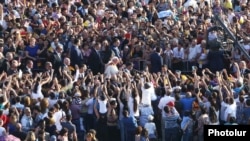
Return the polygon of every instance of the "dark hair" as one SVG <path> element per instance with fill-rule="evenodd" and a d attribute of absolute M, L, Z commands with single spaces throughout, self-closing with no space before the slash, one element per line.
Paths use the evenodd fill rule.
<path fill-rule="evenodd" d="M 246 105 L 249 106 L 250 106 L 250 99 L 247 99 L 246 101 Z"/>
<path fill-rule="evenodd" d="M 41 107 L 36 105 L 34 108 L 34 110 L 38 110 L 36 111 L 41 112 Z"/>
<path fill-rule="evenodd" d="M 66 116 L 66 120 L 69 121 L 73 120 L 72 119 L 72 115 L 71 114 L 67 114 Z"/>
<path fill-rule="evenodd" d="M 230 116 L 229 121 L 231 123 L 236 123 L 236 118 L 232 116 Z"/>
<path fill-rule="evenodd" d="M 128 117 L 129 113 L 130 112 L 126 109 L 123 110 L 123 115 L 124 117 Z"/>
<path fill-rule="evenodd" d="M 167 106 L 164 107 L 164 112 L 169 113 L 170 113 L 170 108 Z"/>
<path fill-rule="evenodd" d="M 60 130 L 62 131 L 59 132 L 59 135 L 64 136 L 62 135 L 66 135 L 64 134 L 68 132 L 68 129 L 66 128 L 64 128 Z"/>
<path fill-rule="evenodd" d="M 151 86 L 147 83 L 145 83 L 144 86 L 145 89 L 149 89 Z"/>
<path fill-rule="evenodd" d="M 206 108 L 205 106 L 200 106 L 201 112 L 201 114 L 206 114 L 207 113 Z"/>
<path fill-rule="evenodd" d="M 115 105 L 116 103 L 115 99 L 114 101 L 113 99 L 110 103 L 110 105 Z"/>
<path fill-rule="evenodd" d="M 160 47 L 156 47 L 156 52 L 159 53 L 160 53 L 161 49 Z"/>
<path fill-rule="evenodd" d="M 136 112 L 138 108 L 138 102 L 136 98 L 138 96 L 138 92 L 137 88 L 133 88 L 132 91 L 133 104 L 133 108 L 134 112 Z"/>
<path fill-rule="evenodd" d="M 139 133 L 140 135 L 143 129 L 141 126 L 138 126 L 135 130 L 135 134 L 137 134 L 138 135 Z"/>
<path fill-rule="evenodd" d="M 209 118 L 211 122 L 211 123 L 215 123 L 219 121 L 218 120 L 215 107 L 213 106 L 212 105 L 209 109 Z"/>
<path fill-rule="evenodd" d="M 54 103 L 54 108 L 59 109 L 60 109 L 60 106 L 57 102 L 55 105 Z"/>
<path fill-rule="evenodd" d="M 55 99 L 56 96 L 54 92 L 51 92 L 50 94 L 50 98 L 53 99 Z"/>
<path fill-rule="evenodd" d="M 143 128 L 141 133 L 141 137 L 142 136 L 146 138 L 150 137 L 149 136 L 148 131 L 146 128 Z"/>
<path fill-rule="evenodd" d="M 34 93 L 37 93 L 38 87 L 39 86 L 39 82 L 42 80 L 38 77 L 35 83 L 33 90 Z"/>

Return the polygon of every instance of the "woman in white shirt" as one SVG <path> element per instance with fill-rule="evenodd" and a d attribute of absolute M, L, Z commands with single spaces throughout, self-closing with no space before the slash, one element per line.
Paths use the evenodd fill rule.
<path fill-rule="evenodd" d="M 45 80 L 41 80 L 41 79 L 39 76 L 36 80 L 35 85 L 34 84 L 31 96 L 32 100 L 39 101 L 44 98 L 44 95 L 42 93 L 42 86 L 47 83 L 49 82 L 50 78 L 51 77 L 47 77 Z"/>
<path fill-rule="evenodd" d="M 101 92 L 100 96 L 97 100 L 97 102 L 95 102 L 94 109 L 96 115 L 99 120 L 100 116 L 103 117 L 105 117 L 108 110 L 107 105 L 110 98 L 109 97 L 107 93 L 107 90 L 105 86 L 101 86 Z"/>

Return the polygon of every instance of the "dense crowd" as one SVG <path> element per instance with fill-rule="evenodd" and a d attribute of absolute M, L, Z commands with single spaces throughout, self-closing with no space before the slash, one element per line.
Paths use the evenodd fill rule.
<path fill-rule="evenodd" d="M 208 48 L 207 44 L 224 35 L 221 31 L 217 30 L 207 31 L 216 25 L 214 17 L 216 14 L 235 36 L 248 54 L 250 50 L 250 2 L 246 0 L 189 0 L 185 1 L 179 0 L 0 0 L 0 121 L 0 140 L 31 141 L 179 141 L 204 141 L 203 125 L 241 125 L 250 124 L 250 69 L 248 69 L 249 60 L 245 58 L 238 48 L 228 41 L 222 50 L 218 47 Z M 229 54 L 225 55 L 225 49 Z"/>

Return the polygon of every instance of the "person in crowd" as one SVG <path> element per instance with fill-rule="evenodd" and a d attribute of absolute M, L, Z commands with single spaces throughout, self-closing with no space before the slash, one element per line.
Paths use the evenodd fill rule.
<path fill-rule="evenodd" d="M 148 135 L 149 141 L 156 141 L 157 139 L 157 131 L 156 126 L 154 122 L 154 118 L 153 115 L 148 115 L 148 121 L 144 126 L 144 128 L 148 131 Z"/>
<path fill-rule="evenodd" d="M 135 130 L 137 126 L 137 123 L 135 118 L 130 116 L 129 117 L 129 112 L 128 110 L 124 110 L 123 112 L 123 116 L 124 116 L 122 120 L 122 122 L 124 130 L 124 136 L 123 134 L 125 141 L 134 141 L 135 139 Z"/>
<path fill-rule="evenodd" d="M 204 135 L 202 125 L 249 124 L 249 87 L 250 83 L 249 38 L 249 10 L 250 2 L 245 0 L 235 2 L 216 0 L 214 2 L 189 0 L 185 2 L 181 0 L 175 2 L 164 0 L 133 0 L 128 2 L 112 0 L 105 1 L 75 0 L 68 1 L 52 0 L 48 1 L 6 0 L 0 4 L 0 112 L 1 132 L 1 139 L 16 138 L 27 141 L 38 140 L 73 140 L 84 141 L 109 140 L 134 141 L 136 136 L 142 140 L 154 140 L 155 130 L 157 131 L 157 138 L 163 141 L 170 138 L 188 140 L 202 140 Z M 137 124 L 148 130 L 135 133 Z M 229 30 L 235 38 L 225 39 L 227 30 Z M 148 114 L 153 116 L 153 120 L 148 118 Z M 192 110 L 192 115 L 185 113 Z M 183 117 L 182 122 L 176 117 Z M 192 120 L 195 126 L 192 131 Z M 238 40 L 240 45 L 236 45 Z"/>
<path fill-rule="evenodd" d="M 181 128 L 183 132 L 183 141 L 192 141 L 193 139 L 193 135 L 194 127 L 195 121 L 194 123 L 193 117 L 191 111 L 185 111 L 181 124 Z"/>
<path fill-rule="evenodd" d="M 163 66 L 163 59 L 161 55 L 162 51 L 163 50 L 159 47 L 158 46 L 155 50 L 155 52 L 151 54 L 150 58 L 151 66 L 151 71 L 152 73 L 156 73 L 161 71 L 161 67 Z"/>
<path fill-rule="evenodd" d="M 71 122 L 72 118 L 72 115 L 68 114 L 67 116 L 66 114 L 66 121 L 65 122 L 61 122 L 62 128 L 64 128 L 68 129 L 69 134 L 68 137 L 69 135 L 69 140 L 77 140 L 76 128 L 74 124 Z"/>

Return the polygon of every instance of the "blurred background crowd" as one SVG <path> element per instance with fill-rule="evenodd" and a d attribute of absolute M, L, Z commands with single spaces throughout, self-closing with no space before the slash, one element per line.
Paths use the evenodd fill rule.
<path fill-rule="evenodd" d="M 221 125 L 250 124 L 250 119 L 250 79 L 249 75 L 250 27 L 250 0 L 107 0 L 0 0 L 0 136 L 1 140 L 42 141 L 151 141 L 203 141 L 203 125 Z"/>

